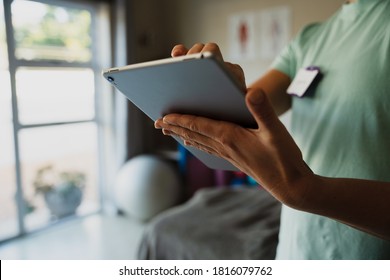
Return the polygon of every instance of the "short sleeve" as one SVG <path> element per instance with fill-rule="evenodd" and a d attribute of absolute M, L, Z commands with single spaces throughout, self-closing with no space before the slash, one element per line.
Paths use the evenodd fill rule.
<path fill-rule="evenodd" d="M 293 49 L 294 41 L 293 41 L 283 49 L 279 56 L 275 59 L 271 65 L 271 68 L 279 71 L 285 74 L 291 78 L 292 80 L 295 76 L 296 68 L 297 63 L 296 56 Z"/>
<path fill-rule="evenodd" d="M 313 23 L 304 27 L 298 34 L 282 51 L 279 56 L 275 59 L 271 65 L 271 68 L 282 72 L 287 75 L 292 79 L 295 77 L 296 73 L 301 66 L 302 68 L 302 59 L 306 51 L 311 47 L 312 43 L 313 35 L 319 31 L 321 24 L 317 23 Z"/>

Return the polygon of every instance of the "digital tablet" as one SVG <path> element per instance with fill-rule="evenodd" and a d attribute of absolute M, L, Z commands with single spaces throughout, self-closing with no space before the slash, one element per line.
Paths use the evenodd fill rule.
<path fill-rule="evenodd" d="M 225 68 L 224 64 L 217 59 L 210 53 L 198 53 L 200 54 L 189 55 L 136 64 L 104 70 L 103 76 L 141 110 L 154 121 L 170 113 L 176 113 L 196 115 L 218 120 L 229 121 L 247 127 L 255 127 L 255 121 L 246 106 L 244 94 L 232 74 Z M 192 147 L 186 147 L 190 152 L 210 168 L 226 170 L 238 170 L 232 164 L 221 158 L 206 153 Z M 180 138 L 174 137 L 179 143 L 183 142 Z"/>

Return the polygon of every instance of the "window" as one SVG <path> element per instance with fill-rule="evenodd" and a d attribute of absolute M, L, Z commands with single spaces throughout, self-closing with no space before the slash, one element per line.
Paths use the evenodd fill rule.
<path fill-rule="evenodd" d="M 0 238 L 13 236 L 18 233 L 18 218 L 17 208 L 15 202 L 15 195 L 16 187 L 14 147 L 12 112 L 11 91 L 8 58 L 6 38 L 5 21 L 3 3 L 1 3 L 0 10 L 0 188 L 0 206 L 1 204 L 0 219 L 1 226 L 0 233 Z"/>
<path fill-rule="evenodd" d="M 96 26 L 101 20 L 101 8 L 97 1 L 76 1 L 0 0 L 0 196 L 0 241 L 50 225 L 63 217 L 55 216 L 49 209 L 44 196 L 37 194 L 35 184 L 39 171 L 49 166 L 60 172 L 76 172 L 83 175 L 85 179 L 81 203 L 76 212 L 79 216 L 98 211 L 101 207 L 100 191 L 105 175 L 102 165 L 102 158 L 105 153 L 104 133 L 107 114 L 103 116 L 102 111 L 107 112 L 107 108 L 98 107 L 108 102 L 101 102 L 100 77 L 103 56 L 99 52 L 101 47 L 94 43 L 109 35 L 97 30 Z"/>

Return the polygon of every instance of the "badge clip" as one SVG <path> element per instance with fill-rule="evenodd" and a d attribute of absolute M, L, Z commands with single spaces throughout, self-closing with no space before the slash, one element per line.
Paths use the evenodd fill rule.
<path fill-rule="evenodd" d="M 303 68 L 299 70 L 289 87 L 288 86 L 287 92 L 288 94 L 300 97 L 302 97 L 307 93 L 310 86 L 314 84 L 315 81 L 318 81 L 318 79 L 321 75 L 320 68 L 316 66 L 308 66 L 310 67 Z"/>

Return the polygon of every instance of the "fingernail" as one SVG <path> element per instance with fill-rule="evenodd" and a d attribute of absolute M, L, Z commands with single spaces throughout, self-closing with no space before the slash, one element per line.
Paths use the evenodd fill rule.
<path fill-rule="evenodd" d="M 165 135 L 170 136 L 172 134 L 171 131 L 170 131 L 166 129 L 162 129 L 162 133 Z"/>
<path fill-rule="evenodd" d="M 168 124 L 172 124 L 172 122 L 169 117 L 165 116 L 167 117 L 165 117 L 162 119 L 164 123 Z"/>
<path fill-rule="evenodd" d="M 184 142 L 185 147 L 186 146 L 192 146 L 192 143 L 186 140 Z"/>
<path fill-rule="evenodd" d="M 174 57 L 181 56 L 182 54 L 179 50 L 175 50 L 171 52 L 171 56 Z"/>
<path fill-rule="evenodd" d="M 161 120 L 162 119 L 159 119 L 154 122 L 154 126 L 157 130 L 158 129 L 162 128 L 160 124 Z"/>

